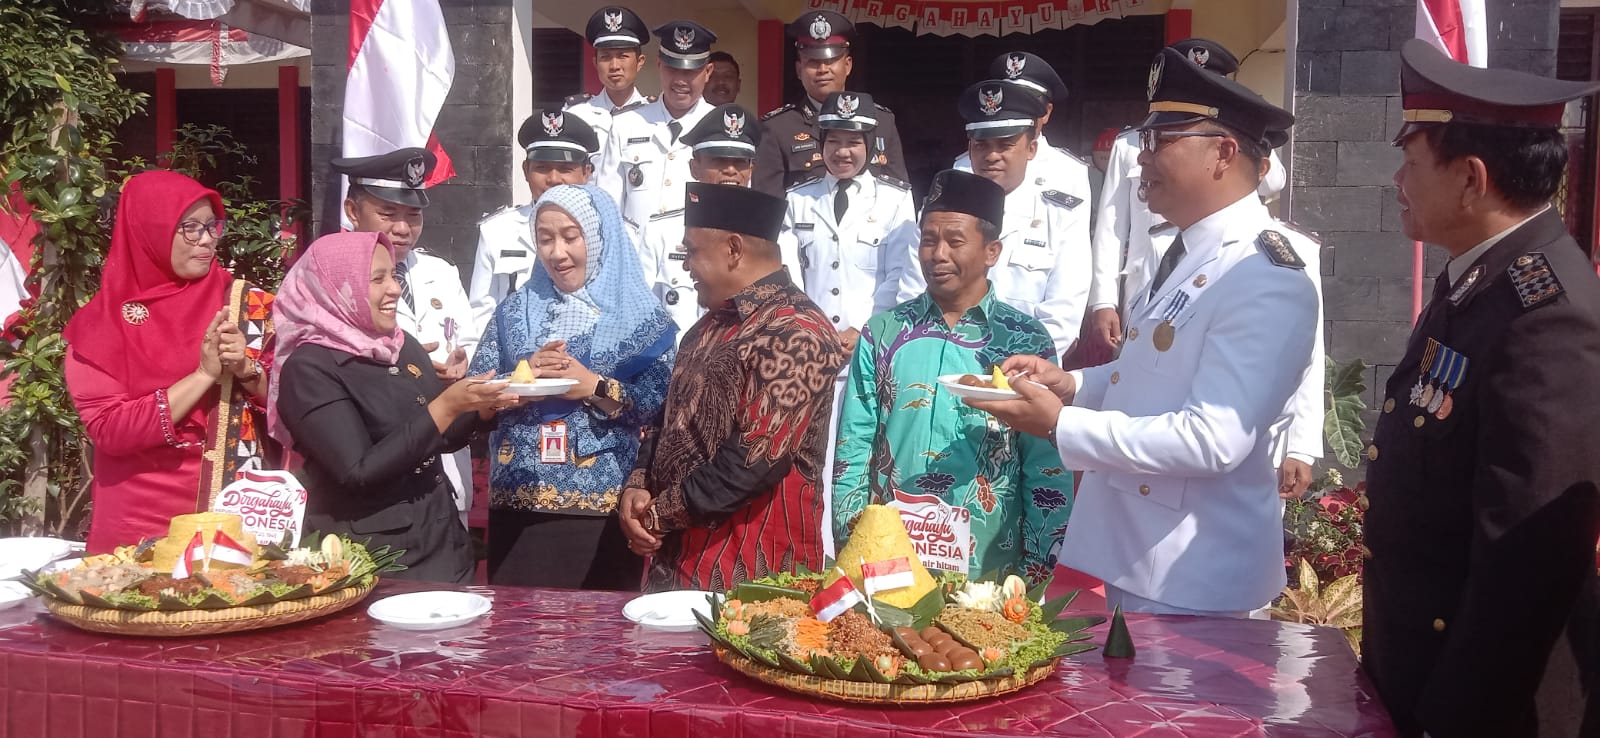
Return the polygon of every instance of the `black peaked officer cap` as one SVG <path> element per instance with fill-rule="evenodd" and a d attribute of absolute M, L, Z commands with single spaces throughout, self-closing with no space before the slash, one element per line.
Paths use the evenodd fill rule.
<path fill-rule="evenodd" d="M 578 116 L 559 110 L 538 110 L 521 124 L 516 139 L 526 153 L 528 160 L 539 161 L 579 163 L 588 160 L 589 155 L 599 151 L 598 136 L 590 126 Z"/>
<path fill-rule="evenodd" d="M 689 131 L 680 137 L 680 141 L 691 146 L 695 155 L 754 159 L 763 134 L 759 118 L 738 104 L 730 103 L 714 107 Z"/>
<path fill-rule="evenodd" d="M 1600 87 L 1600 81 L 1565 81 L 1504 69 L 1475 68 L 1455 61 L 1427 42 L 1413 39 L 1405 42 L 1401 51 L 1401 86 L 1404 124 L 1394 141 L 1397 146 L 1408 136 L 1424 128 L 1451 122 L 1501 127 L 1559 129 L 1567 101 L 1594 94 Z"/>
<path fill-rule="evenodd" d="M 787 201 L 750 188 L 737 185 L 690 182 L 686 184 L 684 222 L 685 228 L 709 228 L 739 233 L 771 241 L 777 240 L 787 208 Z"/>
<path fill-rule="evenodd" d="M 679 69 L 700 69 L 708 63 L 711 45 L 717 40 L 716 34 L 692 20 L 674 20 L 655 28 L 654 33 L 660 40 L 660 57 L 662 62 L 671 67 Z"/>
<path fill-rule="evenodd" d="M 878 125 L 877 108 L 870 94 L 846 91 L 829 94 L 816 115 L 818 128 L 825 129 L 866 132 L 874 130 Z"/>
<path fill-rule="evenodd" d="M 842 14 L 831 10 L 816 10 L 802 14 L 785 27 L 787 35 L 795 39 L 795 45 L 801 57 L 825 60 L 835 59 L 850 54 L 850 48 L 857 39 L 857 31 L 852 21 Z"/>
<path fill-rule="evenodd" d="M 935 175 L 924 200 L 922 210 L 923 216 L 936 212 L 951 212 L 967 214 L 988 222 L 998 228 L 1002 226 L 1006 194 L 1003 188 L 995 182 L 970 172 L 951 169 L 942 171 Z"/>
<path fill-rule="evenodd" d="M 995 79 L 1004 79 L 1027 88 L 1044 97 L 1048 103 L 1062 104 L 1068 96 L 1068 89 L 1052 66 L 1040 56 L 1027 52 L 1008 52 L 997 57 L 991 62 L 988 72 L 989 77 Z"/>
<path fill-rule="evenodd" d="M 958 109 L 964 121 L 968 138 L 977 140 L 1010 137 L 1036 128 L 1038 119 L 1046 114 L 1045 102 L 1033 90 L 1003 79 L 995 79 L 975 83 L 962 92 L 958 100 Z"/>
<path fill-rule="evenodd" d="M 1230 78 L 1206 71 L 1192 63 L 1176 50 L 1168 46 L 1158 55 L 1150 71 L 1150 114 L 1138 128 L 1154 128 L 1210 120 L 1223 125 L 1241 135 L 1269 148 L 1275 148 L 1287 141 L 1289 128 L 1295 123 L 1292 115 L 1268 102 L 1259 95 Z"/>
<path fill-rule="evenodd" d="M 437 164 L 437 157 L 431 152 L 423 148 L 409 147 L 374 156 L 337 158 L 330 162 L 333 169 L 349 178 L 351 183 L 361 185 L 366 192 L 380 199 L 405 206 L 422 208 L 430 204 L 424 189 L 424 183 Z"/>
<path fill-rule="evenodd" d="M 1177 51 L 1194 64 L 1208 71 L 1224 76 L 1232 76 L 1238 71 L 1240 63 L 1237 57 L 1217 42 L 1202 38 L 1189 38 L 1171 44 L 1170 47 Z"/>
<path fill-rule="evenodd" d="M 609 5 L 601 8 L 591 15 L 585 30 L 585 37 L 589 44 L 596 48 L 615 48 L 642 47 L 648 44 L 650 36 L 648 26 L 635 12 L 628 8 L 614 5 Z"/>

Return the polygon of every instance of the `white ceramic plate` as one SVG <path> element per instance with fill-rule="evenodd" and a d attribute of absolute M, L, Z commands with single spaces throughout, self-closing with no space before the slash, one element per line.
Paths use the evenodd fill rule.
<path fill-rule="evenodd" d="M 1009 390 L 1002 390 L 986 387 L 976 387 L 963 385 L 958 382 L 964 374 L 951 374 L 938 376 L 938 382 L 958 397 L 976 399 L 1014 399 L 1020 397 L 1016 392 Z"/>
<path fill-rule="evenodd" d="M 53 538 L 2 538 L 0 542 L 0 580 L 16 579 L 21 576 L 23 570 L 37 571 L 54 561 L 68 556 L 72 550 L 71 544 L 64 540 Z"/>
<path fill-rule="evenodd" d="M 57 560 L 43 568 L 42 573 L 53 573 L 77 568 L 84 560 L 80 557 Z"/>
<path fill-rule="evenodd" d="M 560 395 L 578 383 L 577 379 L 563 378 L 540 378 L 531 383 L 512 383 L 508 385 L 507 391 L 525 397 L 532 397 Z"/>
<path fill-rule="evenodd" d="M 623 615 L 631 621 L 647 627 L 678 630 L 692 629 L 698 625 L 693 613 L 697 611 L 709 619 L 711 613 L 708 598 L 709 592 L 690 590 L 678 590 L 645 595 L 635 598 L 624 605 Z"/>
<path fill-rule="evenodd" d="M 33 592 L 29 590 L 17 582 L 0 582 L 0 610 L 5 610 L 15 607 L 33 596 Z"/>
<path fill-rule="evenodd" d="M 439 630 L 464 625 L 488 613 L 492 607 L 492 601 L 485 597 L 468 592 L 440 591 L 425 591 L 392 596 L 374 602 L 367 609 L 368 615 L 391 627 L 408 630 Z"/>

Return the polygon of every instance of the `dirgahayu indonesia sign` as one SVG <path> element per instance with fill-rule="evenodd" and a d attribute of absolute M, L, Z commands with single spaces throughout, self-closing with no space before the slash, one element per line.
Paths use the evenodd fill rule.
<path fill-rule="evenodd" d="M 965 36 L 1024 34 L 1138 15 L 1165 14 L 1171 0 L 993 0 L 982 2 L 949 2 L 934 0 L 805 0 L 808 10 L 831 10 L 841 13 L 856 23 L 868 23 L 882 27 L 912 30 L 918 35 Z"/>

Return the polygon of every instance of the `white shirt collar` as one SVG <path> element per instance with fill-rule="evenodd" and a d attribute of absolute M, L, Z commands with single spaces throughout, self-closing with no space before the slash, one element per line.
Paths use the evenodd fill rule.
<path fill-rule="evenodd" d="M 847 182 L 852 192 L 857 192 L 861 191 L 864 185 L 863 178 L 871 176 L 868 172 L 864 171 L 849 180 L 842 180 L 835 176 L 830 172 L 825 173 L 824 179 L 825 179 L 827 192 L 832 193 L 836 191 L 840 182 Z"/>
<path fill-rule="evenodd" d="M 1551 206 L 1547 204 L 1529 217 L 1490 237 L 1460 256 L 1451 259 L 1447 266 L 1447 274 L 1450 284 L 1454 285 L 1485 253 L 1511 233 L 1545 212 Z"/>
<path fill-rule="evenodd" d="M 1180 234 L 1184 241 L 1187 253 L 1194 253 L 1203 249 L 1208 250 L 1227 242 L 1230 229 L 1242 226 L 1252 229 L 1256 228 L 1262 218 L 1268 217 L 1266 208 L 1255 192 L 1252 191 L 1233 203 L 1193 224 L 1188 228 L 1181 230 Z"/>

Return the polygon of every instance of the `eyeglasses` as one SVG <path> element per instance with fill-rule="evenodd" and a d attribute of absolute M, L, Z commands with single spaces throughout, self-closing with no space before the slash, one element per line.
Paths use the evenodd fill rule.
<path fill-rule="evenodd" d="M 225 223 L 223 219 L 215 219 L 205 223 L 194 221 L 185 221 L 180 223 L 176 229 L 189 243 L 198 243 L 207 232 L 216 239 L 220 239 L 224 233 Z"/>
<path fill-rule="evenodd" d="M 1147 152 L 1154 152 L 1158 150 L 1161 140 L 1167 140 L 1192 137 L 1215 138 L 1230 138 L 1228 134 L 1218 131 L 1192 130 L 1170 131 L 1147 128 L 1139 130 L 1139 138 L 1141 150 Z"/>

